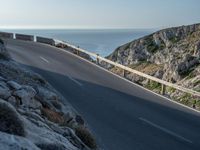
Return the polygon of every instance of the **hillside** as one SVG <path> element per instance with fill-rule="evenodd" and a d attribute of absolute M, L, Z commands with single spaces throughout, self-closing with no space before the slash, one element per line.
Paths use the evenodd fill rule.
<path fill-rule="evenodd" d="M 4 45 L 4 41 L 0 40 L 0 149 L 7 150 L 71 150 L 85 150 L 96 149 L 96 145 L 95 140 L 89 130 L 84 120 L 73 108 L 62 95 L 59 94 L 46 80 L 36 73 L 28 69 L 11 59 Z"/>
<path fill-rule="evenodd" d="M 188 88 L 200 91 L 200 24 L 194 24 L 194 25 L 175 27 L 162 30 L 159 31 L 121 46 L 117 48 L 114 52 L 107 57 L 107 58 L 111 60 L 148 74 L 167 81 L 181 85 Z M 200 105 L 199 97 L 196 97 L 176 91 L 171 88 L 167 88 L 167 92 L 166 96 L 176 100 L 189 106 L 199 109 Z M 129 73 L 125 76 L 129 79 L 157 92 L 159 91 L 160 85 L 153 82 L 148 82 L 142 78 Z M 120 74 L 122 72 L 117 68 L 113 68 L 109 66 L 112 71 Z"/>

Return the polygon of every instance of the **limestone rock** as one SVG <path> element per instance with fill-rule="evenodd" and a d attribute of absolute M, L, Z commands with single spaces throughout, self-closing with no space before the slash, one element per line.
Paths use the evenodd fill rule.
<path fill-rule="evenodd" d="M 13 95 L 19 99 L 20 99 L 20 102 L 23 107 L 31 108 L 35 109 L 39 109 L 42 106 L 41 103 L 34 98 L 36 94 L 36 92 L 32 87 L 28 86 L 23 86 L 21 89 L 14 92 Z"/>
<path fill-rule="evenodd" d="M 9 97 L 7 101 L 15 107 L 18 105 L 17 102 L 16 98 L 14 96 L 10 96 L 12 97 Z"/>
<path fill-rule="evenodd" d="M 200 72 L 200 24 L 195 24 L 193 25 L 183 26 L 170 28 L 161 30 L 131 42 L 123 45 L 119 47 L 111 54 L 107 58 L 111 60 L 145 73 L 163 80 L 178 84 L 187 88 L 199 91 L 200 80 L 195 80 L 195 76 L 199 76 Z M 168 93 L 171 98 L 183 102 L 183 101 L 187 104 L 193 105 L 197 105 L 200 110 L 200 102 L 199 98 L 193 96 L 189 96 L 185 93 L 181 93 L 170 89 Z M 143 85 L 147 87 L 149 83 L 140 77 L 130 73 L 129 72 L 126 76 L 128 79 Z M 101 64 L 108 69 L 113 70 L 113 66 L 105 64 Z M 193 102 L 187 102 L 191 100 Z"/>
<path fill-rule="evenodd" d="M 19 90 L 22 86 L 17 83 L 13 81 L 8 81 L 7 83 L 10 88 L 14 90 Z"/>
<path fill-rule="evenodd" d="M 18 114 L 13 106 L 7 102 L 2 100 L 1 98 L 0 100 L 0 131 L 5 132 L 11 134 L 22 136 L 26 135 L 25 134 L 24 126 L 22 121 L 19 116 L 19 114 Z"/>
<path fill-rule="evenodd" d="M 11 93 L 5 82 L 1 81 L 0 82 L 0 98 L 6 99 L 10 97 L 11 95 Z"/>
<path fill-rule="evenodd" d="M 77 114 L 70 104 L 43 78 L 39 75 L 25 68 L 16 62 L 10 59 L 6 49 L 1 39 L 0 41 L 0 111 L 0 149 L 7 150 L 20 150 L 24 149 L 31 150 L 36 150 L 45 149 L 49 150 L 53 149 L 68 150 L 88 150 L 87 146 L 75 135 L 75 128 L 73 127 L 78 127 L 79 125 L 84 123 L 84 120 L 79 116 L 75 118 Z"/>
<path fill-rule="evenodd" d="M 2 150 L 26 150 L 24 149 L 29 150 L 40 150 L 36 145 L 29 140 L 28 140 L 25 138 L 9 134 L 8 134 L 1 132 L 0 133 L 0 146 Z"/>

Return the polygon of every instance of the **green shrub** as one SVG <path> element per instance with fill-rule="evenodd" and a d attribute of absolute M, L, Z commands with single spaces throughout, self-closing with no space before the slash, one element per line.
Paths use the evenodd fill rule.
<path fill-rule="evenodd" d="M 159 50 L 159 46 L 157 45 L 152 41 L 147 45 L 147 47 L 148 51 L 152 53 L 154 53 L 158 51 Z"/>
<path fill-rule="evenodd" d="M 190 79 L 195 77 L 196 75 L 195 76 L 194 72 L 193 72 L 189 73 L 189 74 L 186 78 L 186 79 Z"/>
<path fill-rule="evenodd" d="M 198 80 L 194 82 L 194 86 L 196 86 L 200 84 L 200 80 Z"/>
<path fill-rule="evenodd" d="M 197 100 L 196 103 L 196 105 L 199 109 L 200 107 L 200 100 Z"/>
<path fill-rule="evenodd" d="M 167 89 L 170 93 L 174 93 L 176 90 L 176 89 L 172 87 L 168 87 Z"/>
<path fill-rule="evenodd" d="M 157 89 L 161 90 L 161 84 L 157 82 L 153 81 L 151 81 L 146 85 L 145 86 L 145 87 L 151 90 Z"/>
<path fill-rule="evenodd" d="M 171 37 L 169 40 L 174 44 L 178 42 L 179 41 L 178 37 Z"/>

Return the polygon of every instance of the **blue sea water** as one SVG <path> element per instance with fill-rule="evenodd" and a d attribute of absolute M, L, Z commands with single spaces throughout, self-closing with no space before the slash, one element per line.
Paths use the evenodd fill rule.
<path fill-rule="evenodd" d="M 29 34 L 34 35 L 42 36 L 56 39 L 68 42 L 72 44 L 80 47 L 89 51 L 97 53 L 101 55 L 102 56 L 106 56 L 113 52 L 117 47 L 124 44 L 149 34 L 153 32 L 155 30 L 145 29 L 98 29 L 92 30 L 76 29 L 78 30 L 73 29 L 61 30 L 62 29 L 54 30 L 56 29 L 48 30 L 39 29 L 23 30 L 19 29 L 17 30 L 11 29 L 9 30 L 0 30 L 3 31 L 17 33 Z"/>

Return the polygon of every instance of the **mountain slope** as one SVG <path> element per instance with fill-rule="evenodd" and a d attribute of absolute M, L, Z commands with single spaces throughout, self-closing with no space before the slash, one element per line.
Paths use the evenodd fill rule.
<path fill-rule="evenodd" d="M 200 24 L 195 24 L 193 25 L 176 27 L 172 28 L 165 29 L 126 44 L 119 47 L 110 55 L 107 58 L 111 60 L 130 67 L 148 74 L 170 82 L 179 84 L 185 87 L 200 91 Z M 188 105 L 199 109 L 199 98 L 186 94 L 178 92 L 173 89 L 168 88 L 168 96 Z M 145 86 L 157 92 L 160 86 L 152 82 L 147 84 L 146 80 L 132 74 L 128 73 L 126 76 L 127 78 Z M 116 68 L 110 68 L 112 71 L 120 73 L 120 70 Z"/>

